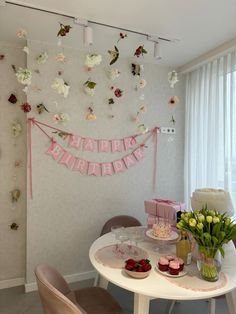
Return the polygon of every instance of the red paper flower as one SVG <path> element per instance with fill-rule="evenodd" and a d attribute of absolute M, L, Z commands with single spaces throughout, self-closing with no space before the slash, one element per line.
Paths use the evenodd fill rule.
<path fill-rule="evenodd" d="M 120 97 L 123 95 L 123 91 L 121 89 L 117 88 L 116 88 L 114 92 L 114 95 L 119 98 Z"/>
<path fill-rule="evenodd" d="M 21 106 L 21 109 L 26 113 L 30 112 L 31 110 L 31 105 L 30 104 L 26 102 L 27 103 L 23 103 Z"/>
<path fill-rule="evenodd" d="M 13 104 L 15 104 L 17 101 L 17 99 L 15 95 L 13 94 L 12 93 L 8 99 L 9 102 Z"/>
<path fill-rule="evenodd" d="M 139 57 L 140 57 L 140 55 L 144 56 L 142 55 L 147 54 L 147 52 L 144 48 L 144 44 L 143 46 L 139 46 L 136 50 L 134 54 L 134 56 Z"/>

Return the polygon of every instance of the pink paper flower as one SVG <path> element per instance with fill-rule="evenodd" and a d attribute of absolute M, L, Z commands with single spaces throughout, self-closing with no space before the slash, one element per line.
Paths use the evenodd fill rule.
<path fill-rule="evenodd" d="M 30 112 L 31 110 L 31 105 L 30 104 L 26 102 L 27 103 L 23 103 L 21 106 L 21 109 L 26 113 Z"/>
<path fill-rule="evenodd" d="M 145 79 L 141 79 L 138 83 L 139 88 L 141 89 L 145 87 L 147 83 Z"/>

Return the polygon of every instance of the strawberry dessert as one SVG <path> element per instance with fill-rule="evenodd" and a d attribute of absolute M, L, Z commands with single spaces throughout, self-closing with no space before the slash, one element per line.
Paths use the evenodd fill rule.
<path fill-rule="evenodd" d="M 167 258 L 165 257 L 160 257 L 160 258 L 158 262 L 158 267 L 160 271 L 168 271 L 169 269 L 169 262 Z"/>
<path fill-rule="evenodd" d="M 174 260 L 172 261 L 170 261 L 169 266 L 169 273 L 172 275 L 179 275 L 180 269 L 180 265 L 178 261 Z"/>

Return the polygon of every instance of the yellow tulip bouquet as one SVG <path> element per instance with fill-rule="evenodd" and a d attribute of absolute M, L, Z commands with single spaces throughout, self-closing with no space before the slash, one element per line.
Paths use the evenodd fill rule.
<path fill-rule="evenodd" d="M 184 230 L 191 233 L 198 245 L 199 253 L 204 256 L 206 262 L 201 268 L 201 273 L 204 279 L 212 281 L 216 278 L 216 270 L 211 263 L 215 256 L 218 249 L 224 258 L 224 252 L 223 245 L 227 243 L 236 237 L 236 224 L 226 214 L 222 214 L 214 210 L 209 210 L 206 206 L 200 210 L 196 210 L 193 212 L 186 212 L 182 213 L 179 221 L 177 224 L 177 228 Z"/>

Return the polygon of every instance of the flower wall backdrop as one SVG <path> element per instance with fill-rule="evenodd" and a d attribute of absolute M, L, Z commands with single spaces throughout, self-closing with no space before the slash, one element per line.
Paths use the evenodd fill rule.
<path fill-rule="evenodd" d="M 175 108 L 176 134 L 173 142 L 168 142 L 168 135 L 160 135 L 158 141 L 157 190 L 152 192 L 153 146 L 150 142 L 147 155 L 139 164 L 125 172 L 112 177 L 90 177 L 68 171 L 65 167 L 59 166 L 45 154 L 49 144 L 46 138 L 37 128 L 33 128 L 32 135 L 33 186 L 34 192 L 32 201 L 26 193 L 23 179 L 20 186 L 12 184 L 10 156 L 18 159 L 26 154 L 26 115 L 67 131 L 93 138 L 106 139 L 122 138 L 146 130 L 155 126 L 170 126 L 170 109 L 167 102 L 173 94 L 173 89 L 169 87 L 168 74 L 172 69 L 151 64 L 145 63 L 145 56 L 133 57 L 136 47 L 131 47 L 131 59 L 122 57 L 122 44 L 128 44 L 129 37 L 117 42 L 116 37 L 106 50 L 113 50 L 115 44 L 119 49 L 119 58 L 111 66 L 111 53 L 103 54 L 93 67 L 86 65 L 86 57 L 89 51 L 66 48 L 62 45 L 42 43 L 28 40 L 27 47 L 28 53 L 22 52 L 21 59 L 13 47 L 9 54 L 0 43 L 0 53 L 5 55 L 0 66 L 6 78 L 4 85 L 0 86 L 1 96 L 1 106 L 5 112 L 1 117 L 4 127 L 1 133 L 1 161 L 6 173 L 1 179 L 7 182 L 6 191 L 2 191 L 4 198 L 4 214 L 5 220 L 1 221 L 0 236 L 5 240 L 0 245 L 0 249 L 15 266 L 5 263 L 4 269 L 0 263 L 0 268 L 4 273 L 5 278 L 24 277 L 25 262 L 24 255 L 27 246 L 27 284 L 34 281 L 33 271 L 35 264 L 45 260 L 61 269 L 66 274 L 76 274 L 86 272 L 92 269 L 88 261 L 88 251 L 91 244 L 98 235 L 103 224 L 110 217 L 119 214 L 129 214 L 135 216 L 145 223 L 143 200 L 158 197 L 182 200 L 183 194 L 182 181 L 184 113 L 183 85 L 180 81 L 175 87 L 175 93 L 181 100 Z M 89 160 L 104 162 L 111 160 L 111 155 L 106 153 L 93 154 L 81 151 L 78 155 Z M 22 79 L 18 83 L 12 64 L 17 72 L 19 68 L 30 70 L 30 84 L 23 84 Z M 21 192 L 12 214 L 10 192 L 18 188 Z M 96 83 L 93 95 L 89 95 L 84 92 L 84 83 L 89 81 Z M 132 74 L 132 63 L 143 65 L 139 75 Z M 51 134 L 64 146 L 65 132 Z M 24 201 L 27 196 L 27 241 L 25 245 L 25 208 Z M 12 137 L 12 122 L 19 133 L 21 125 L 23 130 L 19 136 Z M 16 168 L 25 175 L 26 162 L 23 157 L 23 168 Z M 17 101 L 12 97 L 13 103 L 9 102 L 11 94 L 16 95 Z M 114 153 L 112 159 L 121 157 L 119 153 Z M 21 155 L 16 151 L 15 146 L 20 147 Z M 100 55 L 100 52 L 92 48 L 92 52 Z M 11 149 L 7 150 L 9 142 Z M 74 247 L 80 248 L 75 252 Z M 14 223 L 13 228 L 8 227 Z"/>

